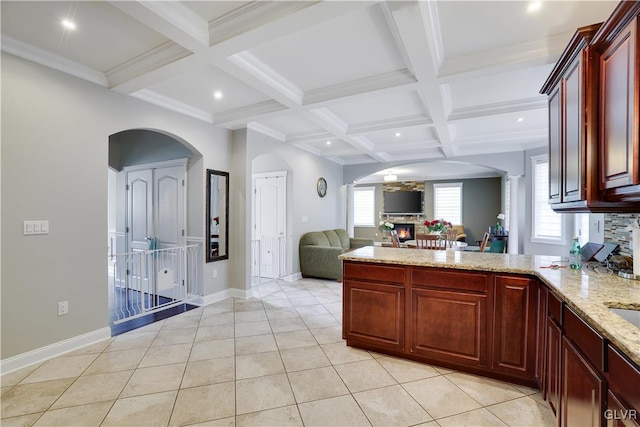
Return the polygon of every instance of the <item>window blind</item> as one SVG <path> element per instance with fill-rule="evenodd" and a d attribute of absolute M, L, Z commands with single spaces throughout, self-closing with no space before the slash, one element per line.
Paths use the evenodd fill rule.
<path fill-rule="evenodd" d="M 533 223 L 534 225 L 533 235 L 535 238 L 550 239 L 562 239 L 562 216 L 552 210 L 549 204 L 549 183 L 548 179 L 549 169 L 549 165 L 548 160 L 543 160 L 539 159 L 534 161 L 534 213 L 533 211 L 534 219 Z"/>
<path fill-rule="evenodd" d="M 375 226 L 375 187 L 356 187 L 354 190 L 354 226 L 369 227 Z"/>
<path fill-rule="evenodd" d="M 455 225 L 462 224 L 462 183 L 449 183 L 445 184 L 433 184 L 434 188 L 434 219 L 443 219 Z"/>

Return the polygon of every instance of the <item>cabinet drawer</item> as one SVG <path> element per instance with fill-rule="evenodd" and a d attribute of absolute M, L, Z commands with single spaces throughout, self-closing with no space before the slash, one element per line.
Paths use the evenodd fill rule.
<path fill-rule="evenodd" d="M 570 309 L 565 305 L 563 311 L 564 330 L 567 337 L 573 341 L 591 363 L 600 371 L 604 371 L 604 363 L 605 341 L 603 337 L 590 326 L 582 320 Z"/>
<path fill-rule="evenodd" d="M 607 345 L 607 352 L 609 387 L 614 390 L 616 394 L 628 405 L 640 413 L 640 369 L 624 358 L 619 351 L 610 345 Z M 637 421 L 640 422 L 640 415 Z"/>
<path fill-rule="evenodd" d="M 476 291 L 483 292 L 487 292 L 488 288 L 488 275 L 481 273 L 465 272 L 428 268 L 411 268 L 411 284 L 447 289 Z"/>
<path fill-rule="evenodd" d="M 357 262 L 353 263 L 347 261 L 344 264 L 344 277 L 352 279 L 360 279 L 378 281 L 388 283 L 393 283 L 404 284 L 406 267 L 397 267 L 384 265 L 369 264 Z"/>
<path fill-rule="evenodd" d="M 548 317 L 552 318 L 561 327 L 563 323 L 562 320 L 562 308 L 563 304 L 552 292 L 548 292 Z"/>

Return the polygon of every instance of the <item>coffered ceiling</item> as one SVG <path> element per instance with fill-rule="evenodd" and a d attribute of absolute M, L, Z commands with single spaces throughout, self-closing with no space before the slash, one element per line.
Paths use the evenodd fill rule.
<path fill-rule="evenodd" d="M 537 12 L 528 12 L 530 1 L 274 1 L 42 1 L 1 1 L 2 50 L 126 94 L 231 130 L 248 127 L 343 165 L 379 162 L 412 162 L 454 159 L 459 156 L 517 151 L 547 145 L 546 98 L 537 92 L 577 27 L 605 20 L 618 3 L 613 1 L 544 1 Z M 74 22 L 78 28 L 69 31 L 60 24 L 64 18 Z"/>

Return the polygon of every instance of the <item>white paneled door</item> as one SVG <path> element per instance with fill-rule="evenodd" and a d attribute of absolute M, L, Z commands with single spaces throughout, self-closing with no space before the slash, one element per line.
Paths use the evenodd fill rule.
<path fill-rule="evenodd" d="M 282 174 L 277 175 L 256 177 L 254 181 L 254 205 L 255 209 L 254 228 L 254 240 L 259 240 L 259 252 L 260 260 L 253 260 L 254 264 L 260 262 L 260 271 L 259 276 L 269 278 L 278 278 L 283 272 L 282 266 L 286 256 L 285 252 L 286 242 L 285 236 L 286 228 L 286 175 Z"/>

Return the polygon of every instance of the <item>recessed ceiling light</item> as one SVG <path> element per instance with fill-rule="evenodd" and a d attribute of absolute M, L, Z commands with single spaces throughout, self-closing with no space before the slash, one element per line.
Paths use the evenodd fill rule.
<path fill-rule="evenodd" d="M 390 182 L 397 181 L 397 175 L 391 174 L 386 174 L 388 175 L 384 175 L 383 180 L 386 182 Z"/>
<path fill-rule="evenodd" d="M 331 141 L 326 141 L 326 145 L 331 145 Z"/>
<path fill-rule="evenodd" d="M 62 26 L 67 29 L 72 30 L 76 30 L 77 28 L 77 27 L 76 23 L 67 19 L 63 19 L 61 22 Z"/>
<path fill-rule="evenodd" d="M 223 95 L 221 91 L 217 90 L 215 91 L 214 91 L 213 95 L 216 100 L 222 99 Z"/>
<path fill-rule="evenodd" d="M 523 117 L 519 117 L 515 120 L 520 123 L 524 121 L 524 118 Z"/>
<path fill-rule="evenodd" d="M 401 132 L 396 132 L 395 135 L 396 137 L 400 137 L 401 136 Z"/>
<path fill-rule="evenodd" d="M 531 2 L 530 2 L 527 8 L 527 10 L 529 13 L 533 13 L 537 12 L 541 9 L 542 5 L 542 2 L 540 1 L 533 1 Z"/>

